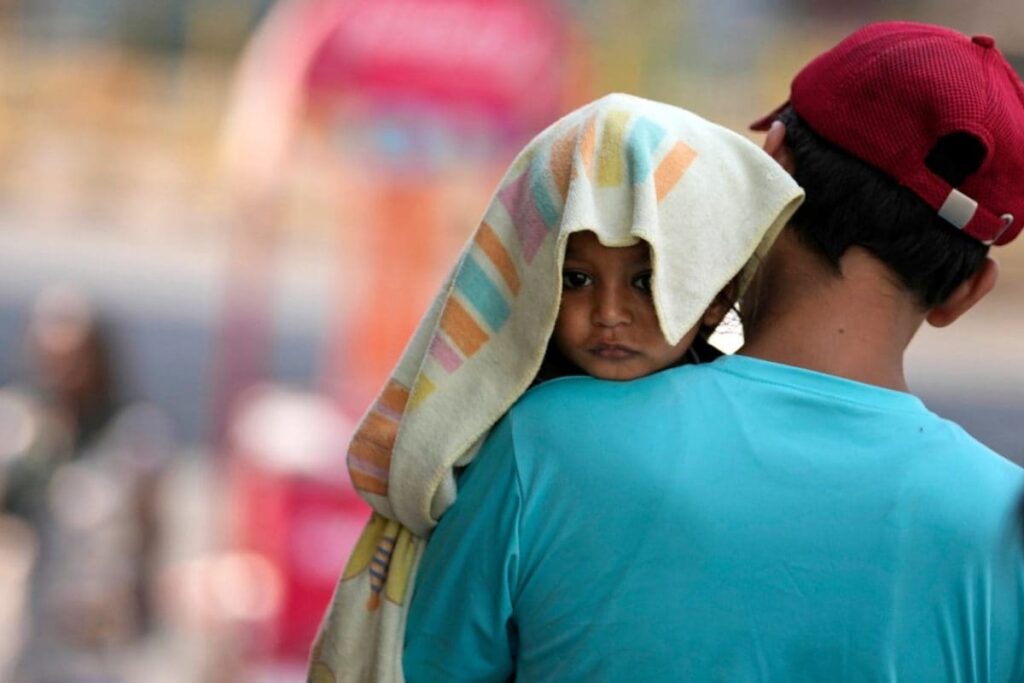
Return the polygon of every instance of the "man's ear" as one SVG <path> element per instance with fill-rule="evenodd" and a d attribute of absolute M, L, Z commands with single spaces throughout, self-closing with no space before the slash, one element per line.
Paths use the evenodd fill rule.
<path fill-rule="evenodd" d="M 998 265 L 991 257 L 987 257 L 981 268 L 973 275 L 958 286 L 945 302 L 934 307 L 926 314 L 926 322 L 935 327 L 944 327 L 950 325 L 970 309 L 993 289 L 998 279 Z"/>
<path fill-rule="evenodd" d="M 791 176 L 794 172 L 795 166 L 794 160 L 791 152 L 785 143 L 785 137 L 786 131 L 785 124 L 781 121 L 777 120 L 772 122 L 771 126 L 767 132 L 763 147 L 764 151 L 774 158 Z"/>

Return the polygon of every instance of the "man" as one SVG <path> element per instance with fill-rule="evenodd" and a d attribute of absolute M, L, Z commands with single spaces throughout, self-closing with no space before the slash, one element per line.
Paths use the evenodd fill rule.
<path fill-rule="evenodd" d="M 906 389 L 903 353 L 921 324 L 949 325 L 986 295 L 998 278 L 987 244 L 1006 244 L 1021 231 L 1024 215 L 1024 87 L 987 36 L 971 38 L 934 26 L 888 22 L 859 30 L 797 74 L 788 104 L 756 125 L 769 128 L 765 148 L 803 184 L 808 198 L 767 258 L 745 303 L 748 342 L 739 355 L 619 384 L 578 377 L 547 384 L 527 395 L 500 423 L 460 481 L 459 495 L 427 543 L 408 620 L 404 664 L 408 680 L 520 680 L 861 681 L 1024 681 L 1024 535 L 1017 512 L 1024 486 L 1024 472 L 930 411 Z"/>

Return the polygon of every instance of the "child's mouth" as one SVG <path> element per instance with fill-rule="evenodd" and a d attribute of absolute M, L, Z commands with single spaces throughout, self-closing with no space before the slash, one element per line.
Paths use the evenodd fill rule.
<path fill-rule="evenodd" d="M 639 352 L 627 346 L 616 344 L 606 344 L 602 343 L 594 346 L 589 349 L 590 353 L 600 358 L 610 360 L 618 360 L 630 358 L 638 354 Z"/>

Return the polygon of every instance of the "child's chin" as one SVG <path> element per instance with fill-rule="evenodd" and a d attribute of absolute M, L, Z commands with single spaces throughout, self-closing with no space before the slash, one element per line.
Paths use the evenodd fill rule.
<path fill-rule="evenodd" d="M 652 372 L 645 369 L 627 368 L 623 367 L 609 370 L 607 369 L 599 369 L 589 373 L 593 376 L 599 379 L 611 381 L 628 381 L 644 377 Z"/>

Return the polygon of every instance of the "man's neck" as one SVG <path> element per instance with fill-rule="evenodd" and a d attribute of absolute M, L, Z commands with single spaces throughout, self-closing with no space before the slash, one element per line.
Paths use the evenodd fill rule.
<path fill-rule="evenodd" d="M 923 320 L 923 315 L 894 279 L 894 275 L 880 262 L 864 250 L 852 248 L 841 258 L 842 277 L 833 273 L 789 235 L 769 255 L 756 312 L 747 331 L 747 339 L 741 354 L 816 371 L 900 391 L 907 391 L 904 369 L 904 351 Z"/>

